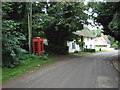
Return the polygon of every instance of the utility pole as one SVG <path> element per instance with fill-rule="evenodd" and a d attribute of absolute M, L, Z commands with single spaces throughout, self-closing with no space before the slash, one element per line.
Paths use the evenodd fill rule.
<path fill-rule="evenodd" d="M 32 49 L 31 51 L 32 47 L 31 49 L 32 45 L 31 42 L 32 44 L 31 40 L 32 42 L 32 2 L 31 0 L 30 7 L 30 14 L 28 14 L 28 41 L 29 49 L 29 53 L 32 53 Z"/>

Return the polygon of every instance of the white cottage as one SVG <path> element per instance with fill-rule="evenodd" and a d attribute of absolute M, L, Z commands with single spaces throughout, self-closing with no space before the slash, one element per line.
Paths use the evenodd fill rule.
<path fill-rule="evenodd" d="M 84 44 L 84 48 L 90 49 L 94 49 L 95 48 L 94 41 L 94 37 L 95 37 L 91 31 L 86 27 L 82 30 L 80 32 L 79 30 L 74 33 L 75 34 L 83 38 Z M 67 46 L 69 47 L 69 53 L 72 53 L 76 51 L 82 51 L 82 48 L 77 44 L 76 44 L 75 40 L 73 41 L 67 42 Z M 81 40 L 80 39 L 80 41 L 81 41 Z"/>

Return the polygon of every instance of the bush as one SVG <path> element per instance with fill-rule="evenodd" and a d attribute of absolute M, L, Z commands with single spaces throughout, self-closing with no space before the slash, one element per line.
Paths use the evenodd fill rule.
<path fill-rule="evenodd" d="M 78 53 L 79 51 L 76 50 L 74 53 Z"/>
<path fill-rule="evenodd" d="M 91 53 L 95 52 L 95 49 L 86 49 L 85 47 L 84 52 L 91 52 Z"/>
<path fill-rule="evenodd" d="M 26 52 L 25 50 L 21 48 L 21 44 L 23 44 L 20 42 L 26 40 L 25 36 L 21 33 L 16 31 L 15 31 L 20 24 L 21 23 L 17 23 L 11 20 L 6 20 L 4 21 L 3 22 L 3 26 L 2 31 L 3 29 L 2 36 L 3 36 L 2 43 L 2 59 L 3 57 L 2 66 L 4 67 L 8 67 L 12 68 L 18 65 L 19 63 L 20 65 L 21 60 L 20 62 L 19 56 L 24 53 L 26 53 Z"/>
<path fill-rule="evenodd" d="M 95 52 L 95 49 L 91 49 L 91 52 Z"/>
<path fill-rule="evenodd" d="M 3 37 L 5 38 L 1 41 L 3 41 L 2 46 L 3 50 L 2 48 L 2 55 L 3 59 L 2 64 L 3 67 L 8 67 L 12 68 L 19 64 L 20 64 L 19 56 L 24 53 L 26 53 L 26 51 L 20 47 L 18 38 L 17 38 L 12 35 L 11 36 L 10 38 L 9 36 L 9 40 L 7 37 Z"/>
<path fill-rule="evenodd" d="M 46 54 L 43 56 L 37 56 L 33 54 L 25 54 L 19 57 L 21 61 L 26 60 L 48 60 L 48 54 Z"/>

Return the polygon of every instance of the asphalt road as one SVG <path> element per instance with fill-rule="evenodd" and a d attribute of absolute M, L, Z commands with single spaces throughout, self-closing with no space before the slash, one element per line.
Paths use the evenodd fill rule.
<path fill-rule="evenodd" d="M 118 73 L 114 68 L 111 63 L 111 60 L 115 58 L 114 55 L 115 57 L 118 53 L 117 51 L 113 51 L 111 52 L 106 52 L 93 54 L 87 55 L 80 56 L 82 55 L 67 56 L 65 59 L 65 55 L 63 59 L 62 60 L 62 55 L 60 58 L 61 60 L 55 63 L 41 69 L 27 74 L 21 77 L 10 81 L 3 85 L 3 88 L 118 88 Z"/>

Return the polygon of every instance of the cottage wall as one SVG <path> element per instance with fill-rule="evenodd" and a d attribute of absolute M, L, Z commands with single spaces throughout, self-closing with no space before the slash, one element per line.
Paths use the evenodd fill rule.
<path fill-rule="evenodd" d="M 94 43 L 94 39 L 90 37 L 85 37 L 84 40 L 85 43 L 84 48 L 90 49 L 94 49 L 95 48 Z"/>
<path fill-rule="evenodd" d="M 69 47 L 69 53 L 74 53 L 76 51 L 80 51 L 80 49 L 79 45 L 74 42 L 76 41 L 69 41 L 71 42 L 67 42 L 67 46 Z"/>

